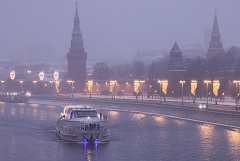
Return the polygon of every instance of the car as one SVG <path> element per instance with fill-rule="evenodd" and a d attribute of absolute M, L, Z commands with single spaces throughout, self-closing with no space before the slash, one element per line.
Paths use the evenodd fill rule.
<path fill-rule="evenodd" d="M 70 96 L 69 93 L 58 93 L 57 96 L 62 97 L 69 97 Z"/>
<path fill-rule="evenodd" d="M 235 107 L 235 109 L 236 111 L 240 110 L 240 104 L 237 104 Z"/>
<path fill-rule="evenodd" d="M 205 104 L 199 104 L 198 107 L 199 109 L 203 109 L 207 108 L 207 105 Z"/>

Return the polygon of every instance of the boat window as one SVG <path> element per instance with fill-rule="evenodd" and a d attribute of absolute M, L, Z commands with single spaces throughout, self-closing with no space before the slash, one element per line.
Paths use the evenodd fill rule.
<path fill-rule="evenodd" d="M 89 117 L 96 117 L 96 111 L 74 111 L 74 117 L 76 118 Z"/>

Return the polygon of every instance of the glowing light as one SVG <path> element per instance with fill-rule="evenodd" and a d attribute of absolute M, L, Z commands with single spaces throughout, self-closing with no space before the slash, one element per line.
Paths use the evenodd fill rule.
<path fill-rule="evenodd" d="M 196 93 L 197 84 L 197 81 L 196 80 L 192 80 L 191 83 L 191 93 L 194 97 Z"/>
<path fill-rule="evenodd" d="M 11 71 L 10 73 L 10 77 L 13 81 L 15 78 L 15 71 Z"/>
<path fill-rule="evenodd" d="M 44 78 L 44 72 L 42 70 L 39 74 L 39 79 L 42 81 Z"/>
<path fill-rule="evenodd" d="M 218 80 L 214 80 L 213 83 L 213 92 L 215 96 L 218 96 L 218 89 L 219 91 L 220 84 Z"/>
<path fill-rule="evenodd" d="M 59 78 L 59 72 L 57 71 L 55 71 L 53 75 L 54 75 L 54 78 L 56 82 Z"/>

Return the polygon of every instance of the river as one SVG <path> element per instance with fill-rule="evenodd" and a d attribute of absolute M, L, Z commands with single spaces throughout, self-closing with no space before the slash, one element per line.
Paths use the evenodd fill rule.
<path fill-rule="evenodd" d="M 240 160 L 240 130 L 236 128 L 221 126 L 198 122 L 166 117 L 159 114 L 159 110 L 152 108 L 150 112 L 144 111 L 140 109 L 136 111 L 137 107 L 132 111 L 124 107 L 113 105 L 94 105 L 99 111 L 108 115 L 109 126 L 111 131 L 110 141 L 106 143 L 101 143 L 92 145 L 79 143 L 74 143 L 62 140 L 57 136 L 55 131 L 56 121 L 63 108 L 66 103 L 58 103 L 56 104 L 44 102 L 44 104 L 34 103 L 25 104 L 3 103 L 0 104 L 0 160 L 7 161 L 68 161 L 72 160 L 79 161 L 168 161 L 178 160 L 187 161 L 224 160 L 222 161 Z"/>

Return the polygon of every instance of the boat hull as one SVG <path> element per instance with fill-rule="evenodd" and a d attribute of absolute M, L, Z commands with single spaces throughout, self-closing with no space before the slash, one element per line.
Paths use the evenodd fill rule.
<path fill-rule="evenodd" d="M 84 127 L 84 123 L 80 122 L 69 121 L 63 120 L 59 120 L 61 121 L 58 121 L 56 129 L 57 130 L 57 134 L 59 135 L 61 139 L 69 141 L 78 142 L 106 142 L 109 140 L 110 134 L 110 130 L 106 127 L 103 128 L 103 127 L 91 129 L 85 129 Z M 102 124 L 102 122 L 100 123 L 99 121 L 99 124 Z M 96 123 L 97 125 L 97 122 Z"/>
<path fill-rule="evenodd" d="M 12 96 L 8 95 L 10 96 L 6 95 L 2 95 L 0 96 L 0 100 L 1 102 L 12 103 L 27 103 L 30 99 L 30 97 L 24 96 Z"/>

